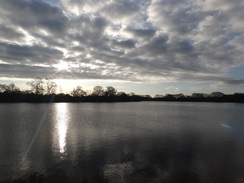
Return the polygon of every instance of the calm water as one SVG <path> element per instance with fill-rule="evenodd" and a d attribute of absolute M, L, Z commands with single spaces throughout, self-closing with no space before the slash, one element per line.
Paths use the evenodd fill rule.
<path fill-rule="evenodd" d="M 143 102 L 137 103 L 79 103 L 35 104 L 0 104 L 0 182 L 7 180 L 25 180 L 35 172 L 39 173 L 46 182 L 157 182 L 171 183 L 176 182 L 199 183 L 244 183 L 244 104 L 199 103 Z"/>

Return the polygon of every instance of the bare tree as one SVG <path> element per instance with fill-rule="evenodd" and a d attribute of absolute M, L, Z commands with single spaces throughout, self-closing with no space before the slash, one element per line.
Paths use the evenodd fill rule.
<path fill-rule="evenodd" d="M 45 86 L 46 90 L 46 93 L 50 95 L 51 94 L 55 93 L 56 92 L 57 84 L 50 79 L 51 78 L 46 78 L 46 88 Z"/>
<path fill-rule="evenodd" d="M 17 87 L 16 87 L 14 83 L 10 83 L 12 84 L 7 85 L 7 91 L 10 92 L 17 92 L 21 90 Z"/>
<path fill-rule="evenodd" d="M 95 86 L 93 89 L 92 95 L 95 96 L 103 96 L 105 92 L 104 91 L 103 87 L 101 86 Z"/>
<path fill-rule="evenodd" d="M 45 91 L 44 86 L 44 82 L 42 78 L 37 78 L 33 79 L 33 80 L 26 83 L 27 85 L 31 87 L 31 91 L 35 93 L 37 95 L 43 94 Z"/>
<path fill-rule="evenodd" d="M 12 83 L 8 85 L 4 84 L 0 84 L 0 93 L 6 92 L 9 93 L 15 92 L 19 92 L 21 90 L 17 87 L 16 87 L 14 83 Z"/>
<path fill-rule="evenodd" d="M 0 93 L 2 93 L 6 91 L 7 89 L 7 85 L 5 84 L 0 84 Z"/>

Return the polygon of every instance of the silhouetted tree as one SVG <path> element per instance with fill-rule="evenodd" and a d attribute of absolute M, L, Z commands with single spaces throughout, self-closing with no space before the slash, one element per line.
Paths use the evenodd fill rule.
<path fill-rule="evenodd" d="M 27 85 L 31 87 L 31 91 L 35 93 L 37 95 L 43 94 L 45 90 L 44 87 L 44 82 L 42 78 L 36 78 L 31 81 L 27 82 Z"/>
<path fill-rule="evenodd" d="M 133 92 L 132 92 L 128 95 L 132 96 L 136 96 L 137 95 Z"/>
<path fill-rule="evenodd" d="M 118 92 L 115 88 L 111 86 L 107 86 L 104 90 L 102 86 L 97 86 L 93 88 L 93 91 L 89 92 L 84 91 L 81 86 L 78 86 L 72 90 L 71 95 L 67 94 L 59 93 L 61 94 L 54 94 L 56 92 L 57 84 L 49 78 L 44 79 L 40 78 L 36 78 L 26 84 L 32 88 L 30 90 L 22 91 L 13 83 L 9 84 L 0 84 L 0 102 L 117 102 L 140 101 L 180 101 L 209 102 L 233 102 L 244 103 L 244 93 L 225 94 L 220 92 L 212 92 L 211 94 L 199 93 L 194 93 L 190 96 L 186 96 L 181 93 L 179 94 L 175 94 L 157 95 L 153 98 L 149 95 L 137 95 L 134 93 L 127 94 L 124 92 Z M 54 95 L 49 95 L 53 93 Z"/>
<path fill-rule="evenodd" d="M 95 86 L 93 89 L 92 95 L 95 96 L 103 96 L 105 94 L 104 90 L 102 86 Z"/>
<path fill-rule="evenodd" d="M 117 92 L 117 96 L 121 96 L 125 97 L 129 96 L 124 92 Z"/>
<path fill-rule="evenodd" d="M 105 96 L 115 96 L 117 92 L 118 91 L 114 88 L 115 87 L 109 86 L 106 87 Z"/>
<path fill-rule="evenodd" d="M 50 95 L 51 94 L 55 93 L 56 92 L 57 84 L 50 79 L 51 78 L 46 78 L 46 93 Z"/>
<path fill-rule="evenodd" d="M 224 96 L 224 93 L 218 92 L 213 92 L 208 96 L 211 97 L 219 97 L 217 98 L 222 97 Z"/>
<path fill-rule="evenodd" d="M 193 93 L 191 96 L 194 98 L 204 98 L 206 95 L 203 93 Z"/>
<path fill-rule="evenodd" d="M 12 84 L 7 85 L 7 90 L 6 91 L 10 93 L 19 92 L 20 92 L 20 89 L 17 87 L 16 87 L 14 83 L 10 83 Z"/>
<path fill-rule="evenodd" d="M 184 98 L 186 96 L 184 94 L 180 93 L 181 94 L 176 94 L 172 96 L 177 99 Z"/>
<path fill-rule="evenodd" d="M 167 94 L 163 97 L 167 100 L 174 100 L 174 96 L 171 94 Z"/>
<path fill-rule="evenodd" d="M 2 93 L 6 91 L 7 89 L 7 85 L 5 84 L 0 84 L 0 93 Z"/>
<path fill-rule="evenodd" d="M 163 98 L 164 96 L 160 94 L 156 94 L 154 98 Z"/>
<path fill-rule="evenodd" d="M 78 86 L 72 90 L 71 95 L 75 97 L 79 97 L 87 95 L 86 94 L 86 93 L 83 89 L 82 91 L 82 87 L 80 86 Z"/>
<path fill-rule="evenodd" d="M 20 89 L 17 87 L 16 87 L 14 83 L 12 83 L 8 85 L 4 84 L 0 84 L 0 93 L 5 93 L 3 92 L 8 93 L 20 92 Z"/>
<path fill-rule="evenodd" d="M 141 97 L 148 98 L 153 98 L 149 95 L 141 95 Z"/>

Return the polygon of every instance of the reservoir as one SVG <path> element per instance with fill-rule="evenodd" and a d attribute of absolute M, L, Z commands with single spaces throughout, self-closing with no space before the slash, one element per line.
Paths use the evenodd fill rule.
<path fill-rule="evenodd" d="M 26 181 L 31 179 L 46 182 L 112 182 L 126 183 L 131 182 L 149 182 L 178 183 L 182 182 L 193 183 L 244 183 L 244 104 L 230 103 L 205 103 L 183 102 L 129 102 L 127 103 L 58 103 L 32 104 L 26 103 L 10 104 L 4 103 L 0 104 L 0 182 L 9 181 Z"/>

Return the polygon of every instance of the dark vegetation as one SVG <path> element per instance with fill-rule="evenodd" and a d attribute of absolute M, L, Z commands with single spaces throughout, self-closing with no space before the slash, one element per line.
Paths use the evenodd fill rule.
<path fill-rule="evenodd" d="M 108 85 L 105 89 L 101 86 L 95 86 L 91 92 L 84 91 L 81 86 L 78 86 L 72 90 L 70 94 L 56 93 L 57 84 L 50 79 L 36 78 L 26 84 L 30 86 L 30 90 L 22 91 L 12 83 L 8 85 L 4 84 L 0 84 L 0 102 L 14 102 L 12 103 L 21 102 L 31 102 L 35 103 L 44 102 L 115 102 L 150 101 L 164 101 L 201 102 L 235 102 L 244 103 L 244 93 L 225 94 L 220 92 L 214 92 L 210 94 L 200 93 L 194 93 L 189 96 L 187 96 L 181 93 L 180 94 L 176 94 L 156 95 L 154 98 L 149 95 L 137 95 L 133 93 L 118 92 L 114 87 Z"/>

